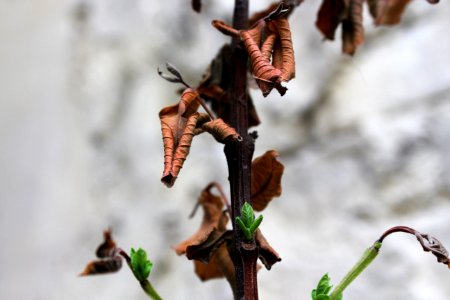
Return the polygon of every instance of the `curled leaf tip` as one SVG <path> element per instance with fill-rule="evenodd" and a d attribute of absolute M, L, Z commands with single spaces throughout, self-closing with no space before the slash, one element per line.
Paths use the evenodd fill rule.
<path fill-rule="evenodd" d="M 213 26 L 219 31 L 225 35 L 234 37 L 239 36 L 239 30 L 234 29 L 233 27 L 229 25 L 222 21 L 218 20 L 213 20 L 212 23 Z"/>
<path fill-rule="evenodd" d="M 118 254 L 118 250 L 114 241 L 112 238 L 111 230 L 108 229 L 103 232 L 104 238 L 104 242 L 98 246 L 96 252 L 96 256 L 100 259 L 92 261 L 87 264 L 85 268 L 78 276 L 83 276 L 103 274 L 111 273 L 116 272 L 121 269 L 122 265 L 122 258 Z"/>
<path fill-rule="evenodd" d="M 384 231 L 383 235 L 376 241 L 381 244 L 386 237 L 393 233 L 398 232 L 402 232 L 411 234 L 415 236 L 417 240 L 420 244 L 425 252 L 429 252 L 433 254 L 437 259 L 438 263 L 442 263 L 446 265 L 450 268 L 450 260 L 448 251 L 438 239 L 428 234 L 422 233 L 412 228 L 405 226 L 396 226 L 389 229 L 385 232 Z"/>
<path fill-rule="evenodd" d="M 236 131 L 234 128 L 224 122 L 222 119 L 218 118 L 219 119 L 212 120 L 203 124 L 202 127 L 203 130 L 213 135 L 213 136 L 217 141 L 221 143 L 225 143 L 229 141 L 233 141 L 238 142 L 242 141 L 243 139 Z"/>

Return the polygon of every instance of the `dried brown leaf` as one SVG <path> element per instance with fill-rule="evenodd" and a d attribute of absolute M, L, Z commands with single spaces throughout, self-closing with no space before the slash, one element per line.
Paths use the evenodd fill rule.
<path fill-rule="evenodd" d="M 261 52 L 257 44 L 248 31 L 241 31 L 241 38 L 246 48 L 251 60 L 252 66 L 252 72 L 255 78 L 260 81 L 272 83 L 276 82 L 281 75 L 281 71 L 275 68 L 270 64 L 269 60 L 264 57 Z"/>
<path fill-rule="evenodd" d="M 110 229 L 103 231 L 104 238 L 104 242 L 100 245 L 99 246 L 96 251 L 96 255 L 98 258 L 102 258 L 111 257 L 113 256 L 116 250 L 116 245 L 113 239 L 112 238 L 111 231 Z"/>
<path fill-rule="evenodd" d="M 236 278 L 234 265 L 225 244 L 222 244 L 215 252 L 208 263 L 206 263 L 199 261 L 194 261 L 195 271 L 198 277 L 203 281 L 217 278 L 221 278 L 225 276 L 232 288 L 236 286 Z"/>
<path fill-rule="evenodd" d="M 97 275 L 117 272 L 117 271 L 121 269 L 122 265 L 122 259 L 120 256 L 116 256 L 111 258 L 100 260 L 93 261 L 88 264 L 80 275 L 80 276 Z"/>
<path fill-rule="evenodd" d="M 223 143 L 227 142 L 228 141 L 236 141 L 234 142 L 242 141 L 242 137 L 238 134 L 234 128 L 227 124 L 221 119 L 220 118 L 204 123 L 202 127 L 203 130 L 213 135 L 213 136 L 218 142 Z"/>
<path fill-rule="evenodd" d="M 350 55 L 354 54 L 358 46 L 364 42 L 363 14 L 363 0 L 350 0 L 348 15 L 342 22 L 342 28 L 343 52 Z"/>
<path fill-rule="evenodd" d="M 251 193 L 253 209 L 256 211 L 262 211 L 274 197 L 279 197 L 282 191 L 281 182 L 282 175 L 285 167 L 277 160 L 278 154 L 275 150 L 267 151 L 264 155 L 263 155 L 254 159 L 252 163 L 252 176 Z"/>
<path fill-rule="evenodd" d="M 201 0 L 192 0 L 191 4 L 194 11 L 198 12 L 202 11 L 201 10 L 202 3 Z"/>
<path fill-rule="evenodd" d="M 222 33 L 229 36 L 239 36 L 239 30 L 234 29 L 233 27 L 229 25 L 222 21 L 218 20 L 213 20 L 212 23 L 213 26 Z"/>
<path fill-rule="evenodd" d="M 400 23 L 403 14 L 407 6 L 412 0 L 368 0 L 369 8 L 371 14 L 375 21 L 375 25 L 394 25 Z M 428 0 L 429 3 L 434 4 L 438 3 L 440 1 L 432 0 Z"/>
<path fill-rule="evenodd" d="M 317 16 L 316 25 L 318 29 L 322 32 L 326 39 L 330 40 L 334 40 L 336 30 L 339 25 L 346 16 L 347 12 L 348 5 L 345 3 L 349 0 L 323 0 Z"/>
<path fill-rule="evenodd" d="M 261 47 L 261 52 L 266 59 L 269 60 L 271 59 L 275 43 L 277 36 L 276 34 L 272 32 L 269 32 L 265 35 L 267 36 L 263 43 Z"/>
<path fill-rule="evenodd" d="M 284 17 L 271 21 L 268 23 L 273 23 L 278 33 L 280 42 L 282 59 L 281 69 L 274 64 L 275 67 L 280 69 L 282 73 L 280 77 L 280 81 L 287 82 L 295 77 L 295 64 L 294 53 L 290 28 L 288 20 Z"/>
<path fill-rule="evenodd" d="M 205 122 L 209 120 L 208 116 L 196 112 L 199 106 L 198 93 L 188 87 L 183 93 L 179 103 L 162 109 L 159 114 L 163 139 L 164 149 L 164 169 L 161 181 L 170 187 L 173 185 L 189 152 L 190 146 L 194 135 L 198 133 L 198 128 Z"/>
<path fill-rule="evenodd" d="M 211 191 L 212 185 L 208 185 L 202 192 L 198 200 L 198 201 L 202 207 L 204 214 L 202 223 L 199 230 L 196 233 L 186 240 L 174 247 L 174 249 L 178 255 L 185 254 L 189 246 L 198 246 L 207 241 L 212 242 L 221 235 L 224 230 L 225 232 L 225 225 L 228 220 L 226 216 L 224 217 L 222 213 L 223 203 L 223 199 L 219 196 L 212 194 Z M 214 232 L 218 233 L 212 236 L 210 236 Z"/>
<path fill-rule="evenodd" d="M 268 270 L 270 270 L 273 265 L 278 262 L 282 260 L 281 259 L 279 255 L 270 245 L 262 234 L 260 230 L 258 228 L 255 234 L 255 240 L 259 250 L 258 254 L 259 258 L 266 268 Z"/>
<path fill-rule="evenodd" d="M 117 251 L 116 244 L 112 238 L 111 232 L 112 231 L 108 229 L 103 232 L 104 240 L 102 244 L 100 244 L 96 251 L 96 256 L 102 259 L 98 260 L 92 261 L 87 265 L 83 271 L 79 276 L 86 276 L 91 275 L 104 274 L 116 272 L 122 267 L 122 258 L 118 255 Z"/>

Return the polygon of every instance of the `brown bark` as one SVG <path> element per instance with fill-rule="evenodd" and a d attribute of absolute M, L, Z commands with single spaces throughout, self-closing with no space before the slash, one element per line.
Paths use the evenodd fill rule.
<path fill-rule="evenodd" d="M 228 93 L 230 105 L 230 125 L 234 127 L 243 140 L 238 143 L 227 143 L 225 146 L 225 153 L 228 165 L 232 207 L 233 234 L 234 238 L 230 253 L 236 270 L 236 288 L 234 292 L 236 299 L 254 300 L 258 298 L 256 270 L 256 262 L 258 255 L 256 246 L 254 242 L 249 245 L 244 242 L 243 236 L 235 222 L 236 217 L 240 215 L 241 209 L 245 201 L 251 203 L 251 165 L 254 146 L 253 140 L 248 133 L 248 107 L 247 84 L 247 67 L 248 57 L 239 38 L 234 36 L 232 39 L 231 75 L 232 74 Z M 249 12 L 248 0 L 235 0 L 235 7 L 233 19 L 233 28 L 240 30 L 248 29 L 248 10 Z M 246 249 L 242 248 L 245 243 Z"/>

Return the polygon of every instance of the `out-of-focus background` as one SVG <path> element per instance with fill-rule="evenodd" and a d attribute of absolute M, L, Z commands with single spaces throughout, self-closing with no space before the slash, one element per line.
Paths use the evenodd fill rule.
<path fill-rule="evenodd" d="M 201 219 L 200 213 L 192 221 L 187 218 L 201 190 L 211 179 L 227 185 L 227 169 L 221 146 L 207 135 L 197 137 L 178 180 L 171 190 L 160 184 L 163 161 L 158 110 L 176 102 L 178 87 L 157 77 L 156 68 L 169 61 L 182 71 L 188 82 L 195 84 L 222 44 L 228 40 L 209 25 L 212 19 L 230 20 L 234 1 L 204 1 L 203 12 L 198 15 L 190 9 L 190 1 L 100 0 L 66 0 L 14 1 L 0 0 L 0 300 L 147 299 L 126 267 L 116 275 L 77 278 L 102 238 L 102 230 L 111 225 L 116 240 L 123 248 L 144 247 L 155 264 L 151 279 L 164 299 L 231 299 L 231 293 L 225 280 L 216 280 L 203 283 L 193 274 L 193 263 L 177 255 L 169 248 L 196 231 Z M 270 204 L 261 227 L 266 237 L 284 259 L 269 272 L 264 269 L 259 272 L 260 299 L 308 299 L 319 278 L 327 271 L 335 284 L 384 230 L 395 225 L 407 225 L 435 236 L 450 247 L 450 2 L 444 1 L 433 7 L 425 1 L 412 1 L 400 25 L 392 28 L 375 28 L 365 11 L 366 42 L 353 58 L 340 54 L 341 41 L 325 42 L 313 24 L 321 1 L 307 1 L 292 15 L 291 22 L 297 62 L 297 78 L 288 84 L 289 92 L 282 98 L 274 92 L 264 99 L 256 89 L 252 93 L 262 121 L 256 146 L 256 156 L 275 148 L 286 167 L 283 179 L 284 195 Z M 448 299 L 450 294 L 450 271 L 421 249 L 413 236 L 397 234 L 387 239 L 377 260 L 345 293 L 345 300 L 406 299 L 412 300 Z M 264 8 L 270 1 L 251 1 L 252 12 Z"/>

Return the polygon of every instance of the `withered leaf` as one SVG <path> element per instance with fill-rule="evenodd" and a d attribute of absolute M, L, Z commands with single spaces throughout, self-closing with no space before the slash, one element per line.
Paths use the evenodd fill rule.
<path fill-rule="evenodd" d="M 220 118 L 205 123 L 202 125 L 202 129 L 207 132 L 213 135 L 213 136 L 217 141 L 221 143 L 225 143 L 227 141 L 236 141 L 234 142 L 242 141 L 242 137 L 237 133 L 235 129 L 227 124 L 221 119 Z"/>
<path fill-rule="evenodd" d="M 235 268 L 230 256 L 226 245 L 222 244 L 214 253 L 208 263 L 203 262 L 195 260 L 194 263 L 195 267 L 195 271 L 198 277 L 203 281 L 219 278 L 225 277 L 230 284 L 233 290 L 235 290 L 236 282 Z"/>
<path fill-rule="evenodd" d="M 363 17 L 362 13 L 364 0 L 323 0 L 317 16 L 316 26 L 324 35 L 326 39 L 334 40 L 335 32 L 338 26 L 342 23 L 342 28 L 343 52 L 348 54 L 353 55 L 357 47 L 364 42 L 364 30 L 362 21 Z M 374 20 L 376 25 L 394 25 L 399 23 L 407 5 L 412 1 L 410 0 L 367 0 L 370 13 Z M 426 0 L 432 4 L 436 4 L 440 0 Z"/>
<path fill-rule="evenodd" d="M 268 22 L 269 24 L 273 24 L 279 35 L 281 50 L 281 68 L 279 68 L 282 72 L 280 79 L 280 81 L 287 82 L 295 77 L 295 64 L 294 53 L 291 34 L 289 23 L 287 19 L 283 17 Z"/>
<path fill-rule="evenodd" d="M 364 42 L 363 14 L 363 0 L 350 0 L 348 15 L 342 22 L 342 28 L 343 52 L 350 55 L 354 54 L 358 46 Z"/>
<path fill-rule="evenodd" d="M 234 29 L 233 27 L 229 25 L 222 21 L 218 20 L 213 20 L 211 24 L 219 31 L 225 35 L 232 36 L 239 36 L 239 30 Z"/>
<path fill-rule="evenodd" d="M 436 256 L 438 262 L 446 264 L 450 269 L 450 260 L 448 251 L 438 239 L 428 234 L 423 234 L 417 231 L 416 230 L 415 235 L 420 244 L 421 244 L 424 251 L 429 252 Z"/>
<path fill-rule="evenodd" d="M 368 0 L 369 8 L 371 14 L 375 21 L 375 25 L 394 25 L 399 23 L 404 12 L 407 6 L 412 0 Z M 434 4 L 440 1 L 431 1 L 429 3 Z"/>
<path fill-rule="evenodd" d="M 99 246 L 96 251 L 96 255 L 98 258 L 102 258 L 111 257 L 113 256 L 116 250 L 116 245 L 113 239 L 112 238 L 111 231 L 110 229 L 103 231 L 104 238 L 104 242 L 100 245 Z"/>
<path fill-rule="evenodd" d="M 450 259 L 448 251 L 438 239 L 428 234 L 422 233 L 412 228 L 405 226 L 396 226 L 389 229 L 383 233 L 381 237 L 376 242 L 382 243 L 385 238 L 390 235 L 397 232 L 403 232 L 411 234 L 416 236 L 416 238 L 422 247 L 425 252 L 430 252 L 436 257 L 438 262 L 447 265 L 450 269 Z"/>
<path fill-rule="evenodd" d="M 178 255 L 185 254 L 189 246 L 193 246 L 200 245 L 208 240 L 212 242 L 214 238 L 220 236 L 223 231 L 225 231 L 225 225 L 228 220 L 228 218 L 222 214 L 223 200 L 220 196 L 214 195 L 211 191 L 212 185 L 208 185 L 202 192 L 198 200 L 198 201 L 202 207 L 204 214 L 202 223 L 199 230 L 196 233 L 186 240 L 174 247 L 174 249 Z M 217 235 L 211 236 L 211 233 L 216 232 L 217 230 Z"/>
<path fill-rule="evenodd" d="M 202 3 L 201 0 L 192 0 L 192 2 L 191 2 L 193 10 L 197 12 L 200 12 L 201 10 Z"/>
<path fill-rule="evenodd" d="M 257 81 L 261 88 L 260 82 L 265 82 L 272 83 L 276 82 L 281 75 L 281 71 L 277 69 L 271 65 L 269 60 L 264 57 L 257 43 L 252 36 L 248 31 L 241 31 L 240 35 L 250 57 L 252 65 L 252 72 Z"/>
<path fill-rule="evenodd" d="M 252 177 L 251 188 L 252 206 L 255 211 L 262 211 L 274 197 L 279 197 L 282 191 L 281 182 L 282 175 L 285 167 L 277 160 L 278 154 L 275 150 L 267 151 L 264 155 L 263 155 L 254 159 L 252 163 Z"/>
<path fill-rule="evenodd" d="M 281 259 L 279 255 L 270 245 L 262 234 L 260 230 L 258 228 L 255 234 L 255 240 L 259 250 L 258 254 L 259 258 L 266 268 L 268 270 L 270 270 L 273 265 L 278 262 L 282 260 Z"/>
<path fill-rule="evenodd" d="M 169 187 L 173 185 L 189 152 L 190 146 L 194 135 L 199 133 L 198 129 L 204 122 L 209 121 L 209 116 L 202 114 L 196 112 L 199 106 L 198 93 L 188 87 L 182 95 L 179 103 L 162 109 L 159 114 L 163 139 L 164 149 L 164 169 L 161 181 Z"/>
<path fill-rule="evenodd" d="M 214 228 L 208 236 L 202 243 L 198 244 L 193 244 L 186 247 L 186 257 L 190 260 L 196 260 L 201 261 L 205 263 L 209 262 L 213 254 L 222 244 L 230 242 L 232 239 L 233 235 L 232 231 L 226 229 L 226 225 L 228 221 L 228 216 L 224 213 L 221 218 L 219 222 L 219 228 Z"/>
<path fill-rule="evenodd" d="M 102 259 L 89 262 L 83 271 L 79 276 L 86 276 L 91 275 L 104 274 L 116 272 L 122 267 L 122 257 L 118 255 L 117 251 L 116 244 L 112 238 L 111 231 L 108 229 L 103 232 L 104 238 L 104 243 L 100 244 L 96 251 L 96 256 Z"/>
<path fill-rule="evenodd" d="M 121 269 L 122 265 L 122 259 L 120 256 L 116 256 L 111 258 L 100 260 L 93 261 L 88 264 L 80 275 L 81 276 L 96 275 L 112 273 L 116 272 Z"/>
<path fill-rule="evenodd" d="M 321 31 L 326 38 L 330 40 L 334 40 L 335 35 L 335 31 L 347 14 L 347 5 L 345 0 L 323 0 L 317 16 L 316 24 L 317 28 Z"/>

